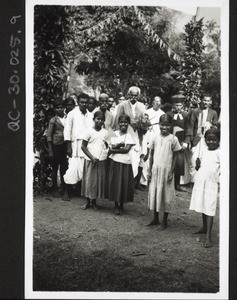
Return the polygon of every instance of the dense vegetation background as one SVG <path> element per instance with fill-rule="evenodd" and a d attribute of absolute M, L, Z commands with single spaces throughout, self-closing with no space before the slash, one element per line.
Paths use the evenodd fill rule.
<path fill-rule="evenodd" d="M 160 7 L 122 7 L 88 6 L 42 6 L 35 6 L 34 25 L 34 149 L 39 159 L 34 168 L 34 187 L 41 191 L 47 189 L 50 184 L 50 169 L 47 158 L 47 150 L 44 133 L 53 114 L 53 103 L 56 98 L 64 98 L 71 93 L 85 91 L 96 95 L 104 91 L 117 98 L 119 93 L 125 94 L 130 85 L 138 85 L 141 89 L 142 95 L 149 103 L 154 95 L 160 95 L 165 102 L 169 102 L 172 95 L 181 90 L 187 95 L 187 105 L 192 101 L 196 101 L 203 93 L 207 92 L 213 96 L 214 106 L 218 111 L 220 103 L 220 30 L 214 21 L 203 23 L 203 19 L 198 20 L 194 17 L 185 27 L 185 33 L 180 33 L 175 30 L 175 24 L 181 13 Z"/>

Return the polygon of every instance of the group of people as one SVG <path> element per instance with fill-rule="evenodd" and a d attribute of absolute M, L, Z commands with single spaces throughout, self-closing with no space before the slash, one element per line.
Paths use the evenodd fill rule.
<path fill-rule="evenodd" d="M 52 169 L 53 193 L 57 193 L 57 174 L 59 165 L 64 201 L 70 201 L 69 187 L 73 185 L 77 187 L 81 196 L 85 198 L 86 202 L 82 209 L 92 208 L 97 210 L 96 198 L 107 198 L 114 203 L 114 213 L 119 216 L 124 209 L 124 203 L 133 201 L 135 189 L 144 189 L 148 184 L 148 206 L 154 213 L 152 221 L 147 226 L 159 225 L 159 229 L 166 230 L 168 215 L 173 207 L 175 195 L 175 189 L 182 191 L 181 184 L 194 183 L 190 205 L 190 209 L 202 213 L 203 225 L 196 233 L 206 233 L 205 247 L 212 247 L 211 230 L 219 194 L 220 159 L 219 154 L 220 131 L 217 113 L 210 108 L 212 101 L 210 96 L 204 96 L 199 106 L 185 112 L 184 107 L 185 98 L 181 93 L 172 97 L 173 109 L 162 111 L 162 97 L 155 96 L 152 103 L 152 108 L 147 108 L 140 100 L 140 88 L 134 86 L 129 88 L 126 99 L 120 99 L 120 103 L 116 107 L 112 97 L 105 93 L 100 94 L 97 108 L 93 99 L 83 92 L 76 97 L 71 96 L 63 101 L 55 102 L 55 116 L 50 120 L 47 135 L 49 153 Z M 159 213 L 163 213 L 162 222 L 159 221 Z"/>

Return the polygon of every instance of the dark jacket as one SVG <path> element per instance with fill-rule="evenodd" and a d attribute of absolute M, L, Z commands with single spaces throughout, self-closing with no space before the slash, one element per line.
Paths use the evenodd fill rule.
<path fill-rule="evenodd" d="M 51 118 L 49 122 L 47 133 L 47 142 L 51 142 L 55 145 L 59 145 L 63 143 L 64 143 L 64 134 L 63 136 L 64 127 L 58 116 L 54 116 L 56 117 Z"/>
<path fill-rule="evenodd" d="M 185 138 L 186 136 L 187 122 L 188 113 L 185 111 L 181 111 L 180 114 L 181 114 L 183 118 L 182 120 L 180 119 L 175 120 L 174 117 L 177 114 L 173 112 L 170 112 L 168 113 L 172 118 L 173 119 L 172 124 L 173 127 L 177 126 L 183 129 L 183 131 L 180 131 L 175 134 L 177 137 L 181 145 L 183 142 L 187 142 Z"/>
<path fill-rule="evenodd" d="M 189 113 L 187 121 L 187 127 L 185 140 L 193 146 L 193 147 L 197 145 L 201 138 L 197 133 L 198 129 L 198 121 L 200 113 L 202 113 L 202 109 L 200 108 L 194 108 L 196 109 L 192 109 Z M 213 125 L 216 125 L 218 121 L 218 116 L 216 111 L 210 108 L 208 108 L 207 120 L 205 120 L 209 122 Z"/>

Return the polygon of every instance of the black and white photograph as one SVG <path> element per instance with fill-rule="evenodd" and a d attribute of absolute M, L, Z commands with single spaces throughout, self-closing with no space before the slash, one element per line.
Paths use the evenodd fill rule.
<path fill-rule="evenodd" d="M 228 273 L 229 167 L 228 62 L 229 10 L 228 3 L 223 0 L 213 1 L 117 1 L 32 1 L 26 2 L 26 152 L 28 158 L 26 168 L 25 295 L 27 299 L 228 299 Z"/>

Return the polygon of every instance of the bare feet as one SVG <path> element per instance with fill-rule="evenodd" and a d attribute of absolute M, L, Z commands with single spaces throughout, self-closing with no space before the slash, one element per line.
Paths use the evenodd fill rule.
<path fill-rule="evenodd" d="M 193 232 L 193 234 L 203 234 L 207 233 L 207 229 L 206 229 L 202 227 L 200 228 L 196 231 Z"/>
<path fill-rule="evenodd" d="M 114 214 L 116 215 L 120 215 L 120 211 L 118 207 L 115 207 Z"/>
<path fill-rule="evenodd" d="M 205 248 L 209 248 L 213 246 L 212 242 L 210 241 L 212 240 L 207 239 L 204 245 Z"/>
<path fill-rule="evenodd" d="M 64 193 L 63 198 L 62 196 L 62 201 L 70 201 L 70 197 L 69 197 L 68 193 Z"/>
<path fill-rule="evenodd" d="M 95 200 L 92 200 L 92 206 L 95 211 L 99 209 L 98 208 Z"/>
<path fill-rule="evenodd" d="M 81 209 L 85 210 L 89 208 L 90 207 L 90 203 L 87 203 L 81 207 L 83 208 Z"/>
<path fill-rule="evenodd" d="M 120 212 L 122 210 L 123 212 L 124 208 L 123 203 L 120 203 L 119 208 Z"/>
<path fill-rule="evenodd" d="M 168 227 L 167 223 L 162 221 L 159 227 L 158 226 L 158 230 L 162 231 L 166 229 Z"/>
<path fill-rule="evenodd" d="M 158 225 L 160 224 L 159 221 L 160 220 L 152 220 L 151 222 L 146 225 L 146 227 Z"/>

